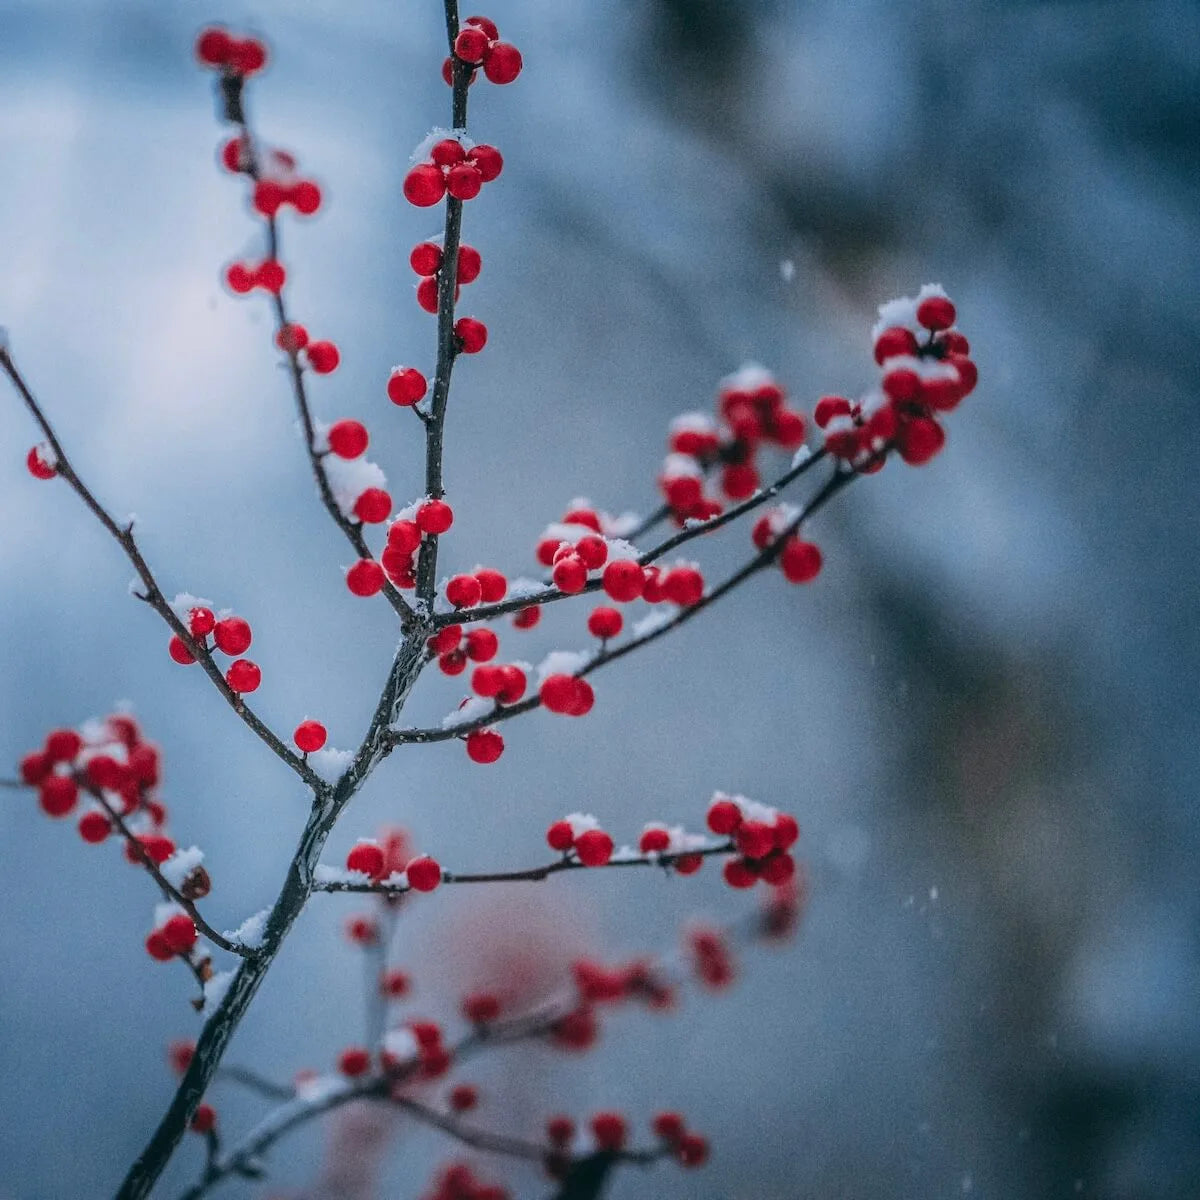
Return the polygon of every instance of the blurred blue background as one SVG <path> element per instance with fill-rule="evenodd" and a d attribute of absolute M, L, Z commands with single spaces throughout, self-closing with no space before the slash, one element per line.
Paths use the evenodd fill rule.
<path fill-rule="evenodd" d="M 482 769 L 451 743 L 397 752 L 354 803 L 325 857 L 390 821 L 450 865 L 478 870 L 538 862 L 547 821 L 582 808 L 627 840 L 652 816 L 698 826 L 712 788 L 735 789 L 798 814 L 814 895 L 801 938 L 781 952 L 750 952 L 736 992 L 690 999 L 677 1017 L 620 1013 L 590 1057 L 516 1052 L 467 1071 L 493 1098 L 489 1123 L 528 1131 L 549 1111 L 680 1106 L 716 1146 L 705 1173 L 625 1172 L 612 1197 L 1194 1197 L 1200 1175 L 1197 624 L 1197 282 L 1200 278 L 1200 8 L 1190 3 L 886 3 L 881 0 L 499 0 L 487 10 L 526 56 L 517 85 L 473 90 L 471 132 L 504 150 L 505 175 L 466 209 L 466 235 L 486 264 L 462 305 L 490 327 L 489 348 L 456 372 L 446 472 L 457 517 L 442 563 L 532 572 L 531 541 L 573 496 L 648 510 L 669 417 L 711 404 L 716 380 L 749 357 L 769 365 L 801 405 L 873 382 L 868 334 L 876 304 L 936 279 L 953 295 L 982 372 L 979 389 L 950 420 L 948 450 L 927 469 L 888 468 L 813 522 L 828 567 L 809 590 L 766 576 L 679 634 L 597 676 L 597 709 L 581 723 L 539 714 L 508 726 L 505 757 Z M 361 736 L 395 644 L 387 607 L 346 593 L 347 548 L 317 507 L 263 303 L 224 294 L 221 265 L 259 246 L 238 182 L 218 170 L 211 82 L 190 57 L 196 28 L 214 18 L 267 36 L 274 60 L 250 100 L 262 136 L 294 151 L 326 190 L 326 211 L 284 231 L 296 316 L 342 347 L 343 367 L 312 386 L 320 416 L 365 419 L 398 503 L 420 492 L 420 427 L 382 397 L 394 361 L 432 367 L 433 322 L 414 305 L 407 249 L 438 226 L 399 195 L 410 150 L 449 113 L 436 0 L 166 5 L 148 0 L 0 3 L 0 322 L 83 475 L 120 516 L 132 511 L 165 588 L 204 595 L 249 617 L 265 678 L 257 708 L 281 730 L 319 714 L 339 747 Z M 213 923 L 227 929 L 270 902 L 307 808 L 293 778 L 235 721 L 198 673 L 171 664 L 158 618 L 126 595 L 129 567 L 65 488 L 34 482 L 21 465 L 34 429 L 12 395 L 0 401 L 0 751 L 11 762 L 46 732 L 130 701 L 163 748 L 175 836 L 207 850 Z M 0 797 L 0 1195 L 13 1200 L 106 1195 L 153 1127 L 173 1087 L 161 1047 L 198 1029 L 184 973 L 152 964 L 141 948 L 154 897 L 144 878 L 12 795 Z M 499 893 L 450 891 L 408 906 L 396 942 L 425 1016 L 447 1012 L 481 950 L 559 960 L 582 944 L 608 957 L 669 947 L 688 915 L 731 916 L 752 904 L 708 870 L 690 881 L 609 873 Z M 340 936 L 346 898 L 315 899 L 238 1035 L 230 1059 L 285 1079 L 361 1037 L 359 964 Z M 336 1180 L 337 1145 L 314 1127 L 277 1149 L 270 1186 L 228 1185 L 224 1195 L 417 1196 L 447 1144 L 399 1123 L 381 1132 L 381 1174 Z M 504 651 L 535 660 L 549 647 L 586 645 L 582 607 L 562 606 L 531 635 L 505 634 Z M 460 685 L 431 676 L 409 706 L 414 721 L 435 721 L 462 697 Z M 224 1087 L 216 1098 L 228 1133 L 247 1127 L 263 1102 Z M 160 1194 L 176 1195 L 200 1170 L 195 1138 L 179 1152 Z M 523 1196 L 544 1194 L 535 1176 L 498 1161 L 485 1167 Z M 742 531 L 699 552 L 713 572 L 745 553 Z"/>

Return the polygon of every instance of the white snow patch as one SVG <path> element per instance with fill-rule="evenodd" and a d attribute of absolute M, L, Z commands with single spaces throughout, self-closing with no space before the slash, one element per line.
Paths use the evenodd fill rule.
<path fill-rule="evenodd" d="M 336 784 L 352 763 L 355 753 L 350 750 L 343 750 L 328 747 L 310 753 L 307 758 L 308 765 L 325 783 Z"/>
<path fill-rule="evenodd" d="M 674 607 L 659 605 L 633 624 L 632 631 L 635 637 L 641 637 L 646 636 L 668 625 L 675 616 L 677 611 Z"/>
<path fill-rule="evenodd" d="M 812 450 L 806 445 L 801 445 L 796 451 L 791 461 L 791 467 L 794 468 L 805 462 L 812 457 Z"/>
<path fill-rule="evenodd" d="M 420 1049 L 418 1041 L 409 1027 L 400 1027 L 387 1031 L 384 1035 L 382 1044 L 384 1050 L 401 1063 L 412 1061 L 419 1057 Z"/>
<path fill-rule="evenodd" d="M 592 656 L 589 652 L 556 650 L 549 653 L 536 667 L 539 683 L 552 675 L 560 674 L 573 675 L 585 667 L 591 660 Z"/>
<path fill-rule="evenodd" d="M 363 872 L 349 870 L 324 864 L 317 864 L 313 873 L 314 882 L 321 885 L 328 884 L 354 884 L 370 882 L 370 877 Z"/>
<path fill-rule="evenodd" d="M 296 1097 L 308 1104 L 316 1104 L 347 1091 L 350 1086 L 349 1081 L 337 1075 L 324 1075 L 304 1078 L 295 1084 Z"/>
<path fill-rule="evenodd" d="M 779 386 L 775 377 L 768 369 L 754 362 L 748 362 L 734 372 L 721 379 L 718 386 L 720 391 L 755 391 L 762 387 Z"/>
<path fill-rule="evenodd" d="M 458 709 L 446 715 L 441 722 L 441 728 L 446 729 L 452 729 L 472 722 L 494 711 L 494 703 L 489 699 L 477 696 L 472 696 Z"/>
<path fill-rule="evenodd" d="M 379 466 L 363 457 L 352 460 L 348 460 L 331 455 L 322 460 L 324 469 L 332 492 L 340 510 L 346 518 L 353 517 L 354 505 L 363 492 L 372 487 L 386 489 L 386 476 Z"/>
<path fill-rule="evenodd" d="M 183 907 L 175 902 L 164 902 L 156 905 L 154 911 L 154 928 L 159 929 L 170 919 L 177 915 L 188 915 Z"/>
<path fill-rule="evenodd" d="M 433 146 L 440 141 L 448 139 L 459 141 L 465 150 L 471 150 L 476 144 L 467 134 L 465 130 L 437 126 L 432 128 L 416 146 L 410 156 L 410 163 L 416 164 L 428 161 Z"/>
<path fill-rule="evenodd" d="M 514 600 L 528 599 L 554 590 L 544 582 L 526 577 L 519 577 L 513 580 L 509 581 L 506 599 Z"/>
<path fill-rule="evenodd" d="M 249 949 L 258 949 L 262 944 L 270 909 L 264 909 L 247 918 L 234 931 L 225 931 L 223 936 L 228 940 Z"/>

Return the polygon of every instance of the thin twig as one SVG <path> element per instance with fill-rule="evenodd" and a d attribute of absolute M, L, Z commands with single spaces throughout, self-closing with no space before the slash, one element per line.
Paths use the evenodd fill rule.
<path fill-rule="evenodd" d="M 39 426 L 55 457 L 56 470 L 119 545 L 135 569 L 144 589 L 142 593 L 133 593 L 153 608 L 184 643 L 232 709 L 265 745 L 318 793 L 326 790 L 326 784 L 251 709 L 242 697 L 229 686 L 204 642 L 193 638 L 189 629 L 171 607 L 136 542 L 132 523 L 119 525 L 77 474 L 54 430 L 7 350 L 0 347 L 0 369 L 6 373 Z"/>
<path fill-rule="evenodd" d="M 770 485 L 709 520 L 692 523 L 638 556 L 636 562 L 642 566 L 649 565 L 686 542 L 720 528 L 779 495 L 789 485 L 827 455 L 827 450 L 821 448 L 793 465 Z M 453 624 L 464 624 L 488 620 L 532 606 L 543 605 L 598 590 L 603 586 L 600 576 L 589 580 L 580 592 L 566 593 L 548 583 L 543 591 L 489 604 L 437 615 L 433 623 L 439 627 Z M 650 528 L 656 521 L 642 522 L 644 528 Z M 639 535 L 638 530 L 629 534 L 629 541 Z"/>
<path fill-rule="evenodd" d="M 704 857 L 735 852 L 734 842 L 728 839 L 721 842 L 708 844 L 693 850 L 673 852 L 657 852 L 612 859 L 596 866 L 588 866 L 573 855 L 563 857 L 548 864 L 532 868 L 484 873 L 461 873 L 442 871 L 441 884 L 466 884 L 520 882 L 540 882 L 555 874 L 566 871 L 645 866 L 667 869 L 683 858 Z M 408 884 L 383 882 L 332 881 L 316 883 L 313 891 L 349 893 L 368 893 L 389 896 L 403 895 L 411 890 Z"/>
<path fill-rule="evenodd" d="M 683 608 L 657 626 L 614 647 L 604 646 L 574 674 L 582 678 L 663 636 L 692 619 L 755 574 L 769 565 L 778 557 L 787 541 L 801 525 L 858 475 L 858 471 L 838 468 L 799 513 L 774 540 L 750 559 L 747 563 L 705 594 L 695 605 Z M 515 704 L 495 706 L 491 711 L 471 720 L 445 727 L 393 730 L 390 735 L 391 745 L 438 742 L 463 737 L 471 732 L 521 715 L 542 706 L 540 695 L 535 694 Z"/>

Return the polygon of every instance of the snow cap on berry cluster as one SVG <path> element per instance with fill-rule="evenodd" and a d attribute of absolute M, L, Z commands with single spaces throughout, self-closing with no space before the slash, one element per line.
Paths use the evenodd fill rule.
<path fill-rule="evenodd" d="M 720 391 L 741 391 L 752 392 L 762 388 L 778 386 L 778 381 L 772 372 L 760 364 L 748 361 L 735 371 L 720 380 L 718 386 Z"/>
<path fill-rule="evenodd" d="M 494 705 L 491 699 L 478 696 L 471 696 L 459 708 L 445 716 L 441 722 L 441 728 L 446 729 L 456 728 L 470 723 L 492 712 Z"/>
<path fill-rule="evenodd" d="M 576 839 L 584 833 L 590 830 L 597 830 L 601 828 L 600 822 L 593 815 L 575 812 L 567 815 L 562 819 L 571 827 L 573 835 Z"/>
<path fill-rule="evenodd" d="M 672 855 L 697 851 L 709 846 L 709 840 L 704 834 L 688 833 L 682 825 L 668 826 L 662 822 L 650 821 L 643 826 L 643 833 L 654 831 L 661 831 L 666 833 L 669 839 L 667 847 L 662 852 L 650 852 Z"/>
<path fill-rule="evenodd" d="M 731 802 L 737 806 L 744 820 L 761 822 L 770 825 L 775 822 L 779 814 L 779 810 L 743 796 L 715 791 L 709 805 L 721 802 Z"/>
<path fill-rule="evenodd" d="M 206 608 L 215 611 L 215 606 L 211 600 L 194 596 L 186 592 L 181 592 L 167 603 L 174 614 L 184 625 L 188 625 L 191 611 L 196 608 Z"/>
<path fill-rule="evenodd" d="M 435 145 L 445 140 L 451 140 L 459 142 L 463 149 L 468 151 L 476 145 L 475 141 L 469 137 L 464 129 L 451 129 L 438 126 L 431 129 L 417 145 L 410 156 L 409 163 L 413 165 L 427 161 Z"/>
<path fill-rule="evenodd" d="M 329 746 L 317 751 L 309 753 L 307 757 L 307 764 L 324 782 L 335 785 L 352 763 L 355 754 L 350 750 L 340 750 Z"/>
<path fill-rule="evenodd" d="M 878 307 L 879 319 L 872 328 L 871 339 L 874 343 L 886 329 L 897 327 L 905 328 L 916 334 L 924 333 L 924 328 L 917 319 L 917 310 L 922 301 L 934 297 L 950 299 L 941 284 L 927 284 L 922 286 L 916 297 L 900 297 L 887 302 Z"/>
<path fill-rule="evenodd" d="M 175 888 L 181 888 L 186 880 L 203 861 L 205 855 L 199 848 L 192 846 L 186 849 L 176 850 L 159 868 L 164 878 Z"/>

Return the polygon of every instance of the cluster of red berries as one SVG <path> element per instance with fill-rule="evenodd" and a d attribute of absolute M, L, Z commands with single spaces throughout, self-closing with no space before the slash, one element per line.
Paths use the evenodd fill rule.
<path fill-rule="evenodd" d="M 687 1129 L 685 1120 L 680 1113 L 672 1111 L 664 1111 L 655 1115 L 651 1122 L 651 1130 L 659 1140 L 671 1149 L 674 1156 L 681 1165 L 689 1168 L 702 1166 L 707 1161 L 709 1153 L 709 1143 L 705 1137 Z"/>
<path fill-rule="evenodd" d="M 175 853 L 175 842 L 163 833 L 168 811 L 154 793 L 161 779 L 161 758 L 157 746 L 144 740 L 134 718 L 122 713 L 88 725 L 83 733 L 67 728 L 51 731 L 41 749 L 22 756 L 18 769 L 22 783 L 38 789 L 39 806 L 47 816 L 63 819 L 76 809 L 82 789 L 102 796 L 106 804 L 134 827 L 134 845 L 125 845 L 126 859 L 135 865 L 143 862 L 139 849 L 158 865 Z M 101 804 L 84 811 L 78 823 L 79 835 L 88 844 L 102 844 L 113 831 L 113 822 Z M 196 899 L 208 893 L 210 883 L 206 872 L 199 865 L 178 883 L 189 898 Z"/>
<path fill-rule="evenodd" d="M 813 581 L 821 571 L 823 564 L 823 555 L 817 545 L 804 539 L 797 533 L 787 533 L 789 528 L 798 515 L 798 510 L 789 505 L 783 504 L 771 508 L 757 520 L 752 528 L 751 537 L 756 550 L 763 551 L 775 544 L 781 537 L 786 538 L 778 552 L 776 560 L 785 578 L 790 582 L 799 584 Z"/>
<path fill-rule="evenodd" d="M 148 955 L 157 961 L 169 961 L 175 957 L 189 955 L 197 940 L 198 934 L 192 918 L 182 909 L 174 905 L 161 905 L 154 928 L 146 939 L 145 945 Z"/>
<path fill-rule="evenodd" d="M 715 834 L 731 837 L 738 855 L 726 861 L 723 868 L 724 879 L 732 888 L 750 888 L 760 879 L 772 885 L 780 885 L 789 881 L 795 873 L 795 863 L 789 851 L 799 838 L 799 827 L 794 817 L 742 797 L 717 793 L 709 807 L 706 820 L 709 828 Z"/>
<path fill-rule="evenodd" d="M 419 1078 L 429 1080 L 443 1077 L 450 1069 L 453 1063 L 452 1051 L 445 1045 L 441 1026 L 432 1020 L 411 1020 L 402 1026 L 391 1030 L 384 1036 L 384 1045 L 380 1055 L 382 1068 L 390 1073 L 401 1072 L 407 1075 L 415 1060 Z"/>
<path fill-rule="evenodd" d="M 421 277 L 416 290 L 417 302 L 422 309 L 431 314 L 437 314 L 440 277 L 443 261 L 443 248 L 434 241 L 425 241 L 416 245 L 410 255 L 410 263 L 415 273 Z M 460 244 L 457 256 L 455 303 L 459 298 L 461 286 L 472 284 L 479 276 L 482 268 L 482 259 L 478 250 L 468 244 Z"/>
<path fill-rule="evenodd" d="M 573 813 L 551 824 L 546 831 L 546 840 L 550 848 L 565 855 L 573 854 L 582 865 L 590 867 L 604 866 L 611 860 L 614 849 L 614 842 L 610 835 L 601 828 L 598 821 L 589 814 Z"/>
<path fill-rule="evenodd" d="M 422 1200 L 511 1200 L 511 1193 L 500 1185 L 484 1183 L 467 1164 L 455 1163 L 439 1169 L 429 1190 L 424 1193 Z"/>
<path fill-rule="evenodd" d="M 359 560 L 347 573 L 347 585 L 353 593 L 360 596 L 370 596 L 383 589 L 385 577 L 399 589 L 413 589 L 416 585 L 415 572 L 418 552 L 424 535 L 439 535 L 448 531 L 453 523 L 453 510 L 444 500 L 427 500 L 416 505 L 408 515 L 403 514 L 389 525 L 386 544 L 378 562 L 372 559 Z M 374 522 L 386 520 L 391 508 L 391 497 L 380 488 L 366 488 L 354 502 L 353 511 L 363 522 Z"/>
<path fill-rule="evenodd" d="M 259 40 L 251 37 L 239 38 L 220 27 L 208 27 L 199 34 L 195 46 L 196 58 L 201 65 L 235 76 L 247 77 L 261 70 L 267 63 L 267 53 L 265 45 Z"/>
<path fill-rule="evenodd" d="M 978 376 L 967 339 L 954 328 L 956 309 L 939 285 L 925 285 L 916 297 L 904 297 L 879 307 L 880 319 L 873 330 L 874 356 L 882 372 L 880 387 L 856 402 L 840 396 L 821 397 L 813 417 L 825 433 L 825 445 L 831 453 L 867 473 L 881 469 L 888 448 L 894 445 L 903 460 L 913 466 L 927 463 L 944 447 L 945 435 L 936 415 L 954 410 L 975 387 Z"/>
<path fill-rule="evenodd" d="M 259 171 L 251 195 L 251 203 L 255 212 L 269 220 L 275 218 L 283 206 L 290 206 L 301 216 L 310 216 L 318 211 L 322 202 L 320 187 L 315 181 L 299 176 L 297 158 L 287 151 L 271 149 L 259 165 Z M 226 143 L 222 151 L 222 163 L 231 171 L 251 169 L 252 161 L 251 150 L 240 137 Z"/>
<path fill-rule="evenodd" d="M 464 201 L 476 198 L 484 184 L 497 179 L 503 170 L 503 157 L 495 147 L 485 144 L 466 145 L 457 137 L 447 137 L 435 142 L 429 153 L 429 158 L 411 167 L 403 182 L 403 192 L 408 202 L 418 207 L 430 207 L 437 204 L 448 194 L 456 200 Z"/>
<path fill-rule="evenodd" d="M 187 609 L 185 622 L 193 640 L 209 653 L 216 650 L 236 659 L 225 672 L 225 680 L 232 691 L 240 695 L 255 691 L 261 684 L 261 670 L 253 661 L 240 657 L 250 646 L 252 639 L 251 625 L 241 617 L 230 615 L 218 619 L 212 609 L 204 605 L 193 605 Z M 181 665 L 190 665 L 197 660 L 185 641 L 178 634 L 172 634 L 167 648 L 172 659 Z"/>
<path fill-rule="evenodd" d="M 761 483 L 756 459 L 761 448 L 769 444 L 794 452 L 804 443 L 805 423 L 802 413 L 787 407 L 785 391 L 770 372 L 750 364 L 720 383 L 717 400 L 718 421 L 702 413 L 685 414 L 671 423 L 667 455 L 659 476 L 659 485 L 677 523 L 710 519 L 723 511 L 723 500 L 739 501 L 751 496 Z M 719 466 L 717 482 L 721 497 L 706 494 L 705 480 Z"/>
<path fill-rule="evenodd" d="M 498 27 L 488 17 L 476 16 L 466 19 L 453 45 L 453 57 L 473 67 L 467 82 L 473 84 L 477 68 L 482 66 L 485 76 L 490 82 L 500 85 L 510 84 L 518 77 L 523 65 L 522 57 L 516 46 L 500 40 Z M 447 84 L 453 84 L 453 59 L 449 57 L 443 63 L 442 73 Z"/>
<path fill-rule="evenodd" d="M 572 963 L 572 975 L 581 1005 L 612 1004 L 628 1001 L 640 1001 L 653 1010 L 664 1010 L 672 1007 L 675 1001 L 675 993 L 669 984 L 655 972 L 650 962 L 639 959 L 624 965 L 608 967 L 588 959 L 581 959 Z"/>
<path fill-rule="evenodd" d="M 286 271 L 282 264 L 274 258 L 268 258 L 256 265 L 241 261 L 236 261 L 227 267 L 225 273 L 225 281 L 230 290 L 236 294 L 245 295 L 258 288 L 276 296 L 280 293 L 286 281 Z"/>
<path fill-rule="evenodd" d="M 416 856 L 397 865 L 395 855 L 389 855 L 375 840 L 361 839 L 349 852 L 346 859 L 347 870 L 364 874 L 376 882 L 398 874 L 411 890 L 423 892 L 432 891 L 440 884 L 442 875 L 440 865 L 428 855 Z M 347 931 L 352 940 L 362 943 L 375 941 L 376 930 L 348 924 Z"/>

